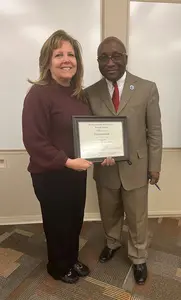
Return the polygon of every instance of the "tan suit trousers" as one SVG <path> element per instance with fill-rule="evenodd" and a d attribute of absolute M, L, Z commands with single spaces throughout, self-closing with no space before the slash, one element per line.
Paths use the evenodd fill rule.
<path fill-rule="evenodd" d="M 145 262 L 147 258 L 147 254 L 148 214 L 148 185 L 132 190 L 126 191 L 121 185 L 121 189 L 112 189 L 101 186 L 97 184 L 97 189 L 99 202 L 100 212 L 104 230 L 107 242 L 107 246 L 112 249 L 115 249 L 121 246 L 121 241 L 124 216 L 125 211 L 127 221 L 129 237 L 128 238 L 128 256 L 134 264 L 140 264 Z"/>

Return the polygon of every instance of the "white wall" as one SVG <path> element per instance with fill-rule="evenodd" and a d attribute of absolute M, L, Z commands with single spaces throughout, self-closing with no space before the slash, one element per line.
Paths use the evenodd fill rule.
<path fill-rule="evenodd" d="M 156 82 L 160 96 L 160 105 L 162 118 L 163 138 L 163 148 L 176 148 L 181 147 L 181 86 L 180 82 L 181 76 L 181 37 L 180 33 L 181 29 L 181 4 L 171 3 L 151 3 L 131 1 L 130 6 L 129 42 L 129 52 L 128 67 L 129 71 L 136 75 Z"/>
<path fill-rule="evenodd" d="M 1 68 L 0 77 L 1 86 L 0 91 L 0 149 L 5 150 L 24 149 L 21 132 L 21 119 L 23 103 L 24 98 L 30 86 L 26 79 L 30 78 L 32 80 L 37 79 L 39 73 L 38 60 L 41 47 L 47 38 L 56 30 L 61 29 L 66 31 L 79 41 L 81 45 L 85 71 L 84 82 L 85 87 L 95 82 L 100 79 L 100 73 L 97 66 L 96 56 L 98 46 L 101 39 L 101 9 L 100 0 L 71 0 L 67 1 L 61 0 L 15 0 L 5 0 L 0 2 L 0 34 L 1 38 L 0 57 L 0 64 Z"/>

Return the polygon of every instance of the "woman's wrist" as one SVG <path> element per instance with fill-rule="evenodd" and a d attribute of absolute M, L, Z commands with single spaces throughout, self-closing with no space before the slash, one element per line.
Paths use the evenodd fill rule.
<path fill-rule="evenodd" d="M 72 159 L 68 158 L 65 164 L 66 167 L 71 168 L 72 164 Z"/>

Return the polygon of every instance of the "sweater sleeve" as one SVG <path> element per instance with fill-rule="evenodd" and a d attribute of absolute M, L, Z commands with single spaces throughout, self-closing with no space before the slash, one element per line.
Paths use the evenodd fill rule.
<path fill-rule="evenodd" d="M 33 86 L 28 93 L 25 98 L 22 115 L 22 126 L 23 140 L 25 147 L 31 158 L 38 165 L 45 170 L 57 170 L 62 168 L 65 164 L 68 158 L 63 150 L 59 150 L 52 145 L 49 135 L 50 129 L 50 116 L 51 106 L 47 99 L 46 95 L 42 95 L 40 88 L 36 86 Z"/>

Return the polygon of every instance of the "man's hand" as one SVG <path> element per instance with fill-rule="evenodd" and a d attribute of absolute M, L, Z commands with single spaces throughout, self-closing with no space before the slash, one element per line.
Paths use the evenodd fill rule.
<path fill-rule="evenodd" d="M 113 158 L 109 157 L 108 157 L 105 159 L 104 160 L 101 164 L 103 166 L 111 166 L 115 164 L 115 160 Z"/>
<path fill-rule="evenodd" d="M 158 172 L 149 172 L 149 174 L 150 184 L 153 185 L 157 183 L 159 179 L 160 173 Z"/>

